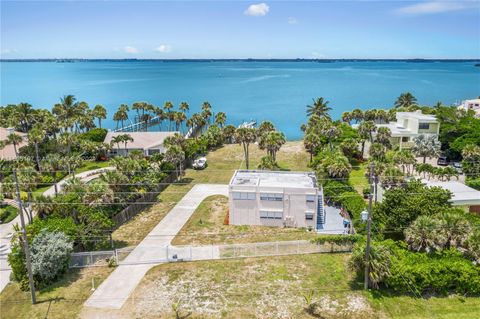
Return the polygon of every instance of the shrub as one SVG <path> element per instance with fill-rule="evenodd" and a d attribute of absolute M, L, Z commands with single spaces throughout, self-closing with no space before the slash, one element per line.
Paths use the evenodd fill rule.
<path fill-rule="evenodd" d="M 461 253 L 455 250 L 446 250 L 436 254 L 418 253 L 397 249 L 395 258 L 393 258 L 390 267 L 390 274 L 385 281 L 386 285 L 396 291 L 404 293 L 411 293 L 413 288 L 418 293 L 438 293 L 445 294 L 450 292 L 454 292 L 462 294 L 480 294 L 480 268 L 468 260 L 462 257 Z"/>
<path fill-rule="evenodd" d="M 71 252 L 73 251 L 72 243 L 66 235 L 62 232 L 48 232 L 44 230 L 33 240 L 31 248 L 32 258 L 32 271 L 36 282 L 40 287 L 45 286 L 55 281 L 59 276 L 67 271 Z"/>
<path fill-rule="evenodd" d="M 28 225 L 28 231 L 30 235 L 34 238 L 40 234 L 44 230 L 51 232 L 61 232 L 68 236 L 69 240 L 75 240 L 78 234 L 78 228 L 77 226 L 71 217 L 62 218 L 58 217 L 53 217 L 44 219 L 35 218 L 32 224 Z"/>
<path fill-rule="evenodd" d="M 365 202 L 362 196 L 355 192 L 343 192 L 339 197 L 339 201 L 344 208 L 349 212 L 354 220 L 359 220 L 361 212 L 365 209 Z"/>
<path fill-rule="evenodd" d="M 25 254 L 22 246 L 20 241 L 16 241 L 11 247 L 11 251 L 8 257 L 8 262 L 12 270 L 11 277 L 12 280 L 20 283 L 21 290 L 28 290 L 28 279 L 26 266 L 25 259 Z"/>
<path fill-rule="evenodd" d="M 274 160 L 272 156 L 268 155 L 263 157 L 262 157 L 260 162 L 258 166 L 259 169 L 266 170 L 278 170 L 279 168 L 279 167 L 278 163 Z"/>
<path fill-rule="evenodd" d="M 319 236 L 314 239 L 312 239 L 312 243 L 320 244 L 329 243 L 333 243 L 339 245 L 350 245 L 355 243 L 359 241 L 364 237 L 360 235 L 321 235 L 323 236 Z"/>
<path fill-rule="evenodd" d="M 467 179 L 466 182 L 467 186 L 471 187 L 475 189 L 480 190 L 480 178 L 476 178 L 478 179 Z"/>
<path fill-rule="evenodd" d="M 94 142 L 103 142 L 107 133 L 107 130 L 102 128 L 95 128 L 79 135 L 79 140 L 86 140 Z"/>
<path fill-rule="evenodd" d="M 334 180 L 328 180 L 324 183 L 323 188 L 323 190 L 324 196 L 327 201 L 332 201 L 330 202 L 338 203 L 339 199 L 339 197 L 342 193 L 349 192 L 354 192 L 354 188 L 346 182 L 342 182 Z"/>

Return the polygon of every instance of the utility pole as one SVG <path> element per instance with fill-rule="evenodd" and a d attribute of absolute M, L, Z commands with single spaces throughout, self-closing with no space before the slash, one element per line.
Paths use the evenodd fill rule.
<path fill-rule="evenodd" d="M 31 292 L 31 296 L 32 304 L 36 303 L 35 289 L 34 285 L 33 276 L 31 265 L 31 258 L 29 246 L 27 236 L 25 222 L 23 214 L 23 207 L 21 199 L 16 169 L 14 169 L 13 172 L 16 188 L 16 195 L 17 201 L 19 208 L 19 213 L 22 229 L 22 234 L 26 259 L 26 265 L 28 274 L 30 290 Z"/>
<path fill-rule="evenodd" d="M 369 263 L 369 258 L 371 246 L 371 233 L 372 211 L 372 201 L 374 189 L 374 163 L 371 163 L 370 168 L 370 172 L 369 181 L 370 185 L 369 202 L 368 210 L 367 229 L 367 240 L 365 254 L 365 270 L 364 285 L 364 289 L 368 289 L 369 285 L 369 274 L 370 270 Z"/>

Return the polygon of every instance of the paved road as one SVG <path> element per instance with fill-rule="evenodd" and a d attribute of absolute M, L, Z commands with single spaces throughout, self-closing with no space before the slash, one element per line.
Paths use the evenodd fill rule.
<path fill-rule="evenodd" d="M 98 288 L 85 303 L 85 306 L 89 307 L 105 309 L 120 309 L 149 269 L 161 263 L 166 257 L 166 253 L 165 246 L 170 245 L 171 241 L 189 219 L 197 207 L 206 197 L 214 195 L 228 195 L 228 185 L 202 184 L 196 184 L 180 201 L 157 225 L 146 237 Z M 206 249 L 203 251 L 196 251 L 197 259 L 202 259 L 201 254 L 205 254 L 204 259 L 211 259 L 211 249 Z"/>
<path fill-rule="evenodd" d="M 4 289 L 9 282 L 11 271 L 7 258 L 10 251 L 10 240 L 14 232 L 13 226 L 16 224 L 20 225 L 20 217 L 18 216 L 7 224 L 0 224 L 0 293 Z M 106 167 L 104 168 L 96 169 L 76 174 L 75 177 L 78 178 L 84 182 L 87 182 L 97 177 L 106 170 L 111 170 L 116 169 L 113 167 Z M 55 192 L 54 186 L 52 186 L 43 193 L 44 196 L 54 196 Z M 56 184 L 59 192 L 65 184 L 71 177 L 67 177 Z M 28 223 L 28 218 L 24 215 L 26 223 Z M 34 210 L 31 215 L 35 216 L 36 212 Z M 14 207 L 16 204 L 16 200 L 15 202 Z"/>

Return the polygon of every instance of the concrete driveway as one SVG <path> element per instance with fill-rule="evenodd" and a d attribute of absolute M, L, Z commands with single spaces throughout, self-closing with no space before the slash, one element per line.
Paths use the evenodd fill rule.
<path fill-rule="evenodd" d="M 204 184 L 196 184 L 177 204 L 157 225 L 145 238 L 98 288 L 85 303 L 84 306 L 103 309 L 120 309 L 149 269 L 165 261 L 165 246 L 169 246 L 174 236 L 178 233 L 194 212 L 200 203 L 207 197 L 214 195 L 221 195 L 228 196 L 228 185 Z"/>

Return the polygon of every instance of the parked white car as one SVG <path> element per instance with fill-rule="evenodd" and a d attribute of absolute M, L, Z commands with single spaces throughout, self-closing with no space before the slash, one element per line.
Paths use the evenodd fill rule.
<path fill-rule="evenodd" d="M 207 165 L 207 159 L 205 157 L 201 157 L 197 159 L 193 162 L 193 168 L 196 169 L 205 169 Z"/>

